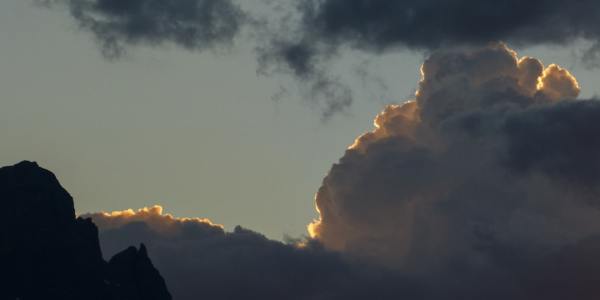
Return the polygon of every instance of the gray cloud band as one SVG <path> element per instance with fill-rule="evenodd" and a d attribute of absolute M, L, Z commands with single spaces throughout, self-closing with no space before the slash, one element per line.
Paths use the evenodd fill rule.
<path fill-rule="evenodd" d="M 481 45 L 489 42 L 504 41 L 521 45 L 564 44 L 581 39 L 594 43 L 581 57 L 586 67 L 598 66 L 600 31 L 600 7 L 592 0 L 570 2 L 550 0 L 518 1 L 465 0 L 455 1 L 417 1 L 309 0 L 291 1 L 282 22 L 252 15 L 232 0 L 35 0 L 44 4 L 59 3 L 66 4 L 80 27 L 94 35 L 105 57 L 111 59 L 120 57 L 130 45 L 174 45 L 195 51 L 229 46 L 245 27 L 250 27 L 257 44 L 258 62 L 262 73 L 283 72 L 292 76 L 300 86 L 300 94 L 321 110 L 324 119 L 348 108 L 354 101 L 352 89 L 329 70 L 329 61 L 340 53 L 341 48 L 357 49 L 376 54 L 401 49 L 428 51 L 460 45 Z M 274 29 L 262 25 L 275 24 Z"/>
<path fill-rule="evenodd" d="M 434 50 L 449 46 L 466 45 L 481 45 L 489 42 L 504 41 L 521 45 L 562 44 L 582 39 L 597 43 L 600 39 L 600 8 L 594 0 L 571 2 L 551 0 L 535 0 L 526 2 L 514 0 L 500 2 L 488 0 L 433 1 L 405 1 L 383 0 L 375 1 L 351 0 L 298 0 L 297 11 L 301 17 L 296 30 L 302 34 L 288 43 L 279 43 L 273 44 L 281 54 L 280 59 L 297 71 L 309 70 L 316 56 L 326 55 L 344 46 L 376 53 L 400 49 Z M 597 56 L 598 46 L 591 48 L 586 56 L 588 62 Z M 290 56 L 285 54 L 292 50 L 303 55 Z"/>

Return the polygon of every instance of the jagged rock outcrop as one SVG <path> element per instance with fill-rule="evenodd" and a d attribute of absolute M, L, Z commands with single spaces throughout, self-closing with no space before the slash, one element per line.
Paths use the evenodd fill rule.
<path fill-rule="evenodd" d="M 119 286 L 117 291 L 119 299 L 134 299 L 155 300 L 168 299 L 170 296 L 164 286 L 164 282 L 158 272 L 153 266 L 147 254 L 146 247 L 141 243 L 139 250 L 134 247 L 130 247 L 112 257 L 109 262 L 109 278 L 114 282 L 123 282 L 131 284 Z M 145 287 L 140 289 L 137 287 Z"/>
<path fill-rule="evenodd" d="M 86 299 L 131 300 L 146 299 L 166 300 L 171 298 L 162 277 L 152 264 L 143 245 L 138 249 L 131 247 L 118 254 L 108 263 L 102 258 L 98 236 L 98 230 L 91 220 L 76 217 L 72 198 L 51 172 L 39 167 L 36 163 L 24 161 L 13 166 L 0 168 L 0 200 L 4 213 L 0 220 L 0 280 L 2 287 L 0 291 L 0 299 L 19 299 L 23 300 L 42 299 Z"/>

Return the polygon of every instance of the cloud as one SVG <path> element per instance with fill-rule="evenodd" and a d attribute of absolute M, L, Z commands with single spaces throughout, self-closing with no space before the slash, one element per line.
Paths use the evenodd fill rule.
<path fill-rule="evenodd" d="M 287 70 L 304 78 L 319 77 L 323 72 L 318 70 L 331 70 L 332 62 L 349 49 L 379 55 L 383 53 L 408 50 L 428 54 L 444 48 L 462 46 L 480 46 L 501 41 L 522 46 L 549 45 L 565 45 L 577 42 L 584 42 L 592 45 L 582 51 L 581 60 L 585 68 L 597 68 L 600 64 L 600 8 L 595 1 L 585 0 L 574 3 L 552 0 L 516 1 L 482 1 L 474 0 L 440 1 L 431 0 L 421 1 L 404 1 L 386 0 L 374 1 L 352 0 L 302 0 L 293 2 L 289 14 L 295 18 L 286 18 L 287 26 L 281 26 L 278 33 L 270 35 L 271 39 L 259 49 L 263 62 Z"/>
<path fill-rule="evenodd" d="M 387 108 L 375 118 L 373 130 L 357 138 L 326 176 L 316 195 L 316 205 L 321 217 L 309 225 L 310 238 L 291 244 L 270 240 L 258 233 L 239 227 L 230 233 L 206 219 L 175 217 L 164 213 L 161 207 L 86 215 L 98 225 L 104 254 L 109 255 L 131 243 L 146 243 L 149 254 L 177 299 L 235 299 L 239 298 L 280 299 L 596 299 L 600 292 L 596 279 L 600 274 L 600 190 L 597 184 L 600 180 L 600 124 L 600 101 L 577 99 L 580 86 L 570 72 L 556 65 L 545 66 L 535 58 L 519 56 L 504 44 L 496 43 L 481 47 L 457 47 L 433 53 L 421 67 L 422 77 L 414 99 Z"/>
<path fill-rule="evenodd" d="M 283 56 L 278 57 L 292 68 L 300 70 L 309 68 L 318 56 L 329 56 L 343 46 L 375 53 L 401 49 L 426 50 L 435 50 L 450 46 L 465 45 L 483 45 L 489 42 L 500 41 L 523 45 L 557 44 L 561 45 L 581 39 L 596 43 L 586 54 L 584 61 L 588 62 L 595 58 L 600 38 L 600 9 L 595 1 L 589 0 L 579 1 L 575 3 L 552 0 L 536 0 L 525 3 L 517 0 L 503 1 L 479 1 L 475 0 L 443 1 L 428 0 L 424 1 L 404 1 L 384 0 L 378 1 L 348 0 L 301 0 L 295 6 L 299 21 L 294 31 L 303 33 L 298 37 L 294 37 L 285 48 L 292 48 L 312 56 L 305 56 L 300 60 Z"/>
<path fill-rule="evenodd" d="M 259 45 L 256 50 L 259 67 L 258 73 L 269 76 L 276 74 L 284 74 L 293 78 L 298 85 L 299 93 L 304 99 L 308 99 L 321 111 L 322 119 L 326 120 L 337 113 L 347 110 L 354 101 L 352 89 L 337 76 L 332 74 L 327 63 L 328 59 L 320 54 L 326 52 L 322 50 L 295 44 L 284 37 L 279 37 L 276 29 L 269 31 L 263 26 L 261 34 L 267 36 L 266 41 Z"/>
<path fill-rule="evenodd" d="M 261 14 L 250 9 L 245 11 L 235 0 L 133 0 L 129 1 L 111 0 L 33 0 L 46 6 L 59 3 L 67 5 L 73 17 L 81 29 L 92 33 L 98 42 L 105 58 L 119 58 L 132 45 L 156 46 L 161 45 L 175 45 L 185 49 L 201 51 L 231 45 L 244 29 L 248 27 L 248 38 L 256 47 L 260 74 L 287 74 L 297 82 L 300 95 L 321 111 L 323 119 L 348 109 L 354 101 L 354 94 L 350 84 L 333 71 L 331 61 L 346 50 L 353 49 L 376 54 L 403 49 L 431 52 L 445 47 L 483 45 L 490 42 L 503 41 L 520 45 L 565 44 L 580 40 L 588 41 L 593 45 L 583 53 L 582 59 L 587 67 L 597 66 L 600 46 L 600 10 L 593 0 L 585 0 L 574 3 L 552 0 L 517 1 L 513 0 L 500 2 L 468 0 L 450 1 L 418 1 L 308 0 L 292 1 L 275 4 L 266 1 L 257 3 L 267 13 Z"/>
<path fill-rule="evenodd" d="M 149 254 L 157 268 L 161 271 L 175 299 L 304 299 L 360 299 L 412 293 L 415 289 L 400 279 L 398 275 L 364 265 L 354 264 L 343 259 L 339 254 L 325 250 L 316 243 L 309 241 L 302 245 L 295 245 L 269 240 L 260 234 L 237 226 L 233 232 L 225 232 L 220 225 L 216 225 L 205 219 L 176 218 L 162 212 L 162 207 L 154 206 L 136 211 L 130 210 L 107 213 L 94 213 L 81 216 L 92 219 L 98 226 L 103 253 L 109 256 L 130 243 L 143 242 L 147 246 Z"/>
<path fill-rule="evenodd" d="M 95 222 L 109 227 L 100 227 L 100 238 L 104 254 L 108 255 L 129 242 L 145 242 L 148 246 L 149 254 L 164 276 L 175 299 L 196 299 L 200 298 L 221 299 L 368 299 L 455 299 L 484 297 L 488 299 L 561 299 L 575 295 L 577 299 L 593 299 L 599 292 L 594 280 L 600 273 L 600 267 L 597 263 L 600 238 L 584 240 L 550 256 L 535 259 L 518 257 L 512 258 L 508 250 L 498 247 L 496 255 L 506 263 L 502 266 L 489 266 L 478 274 L 471 273 L 465 266 L 456 265 L 453 273 L 436 273 L 427 277 L 418 272 L 405 272 L 397 269 L 393 270 L 343 257 L 343 254 L 327 251 L 315 240 L 293 245 L 270 240 L 255 232 L 238 227 L 232 232 L 224 232 L 220 226 L 204 224 L 189 227 L 176 234 L 172 231 L 159 229 L 158 224 L 164 222 L 166 227 L 171 228 L 173 219 L 160 214 L 154 214 L 155 222 L 149 218 L 132 216 L 128 221 L 111 223 L 111 214 L 97 213 L 89 215 Z M 157 210 L 149 208 L 140 210 L 141 214 Z M 212 230 L 206 230 L 206 226 L 213 226 Z M 520 271 L 515 274 L 507 271 Z"/>
<path fill-rule="evenodd" d="M 379 50 L 396 47 L 402 47 L 424 49 L 436 49 L 442 46 L 462 44 L 484 44 L 492 41 L 503 40 L 523 44 L 555 43 L 562 44 L 578 38 L 586 38 L 594 41 L 600 38 L 599 20 L 600 10 L 595 1 L 585 0 L 574 3 L 552 0 L 537 0 L 525 2 L 513 0 L 500 2 L 468 0 L 452 1 L 402 1 L 384 0 L 380 1 L 342 0 L 304 0 L 302 5 L 298 5 L 303 18 L 303 26 L 308 33 L 321 41 L 328 39 L 333 43 L 346 43 L 361 48 Z"/>
<path fill-rule="evenodd" d="M 287 47 L 282 44 L 278 48 L 270 45 L 283 30 L 278 22 L 275 30 L 268 27 L 271 18 L 255 15 L 245 10 L 234 0 L 127 0 L 33 0 L 43 7 L 63 6 L 68 7 L 72 16 L 81 30 L 91 33 L 98 43 L 103 56 L 111 60 L 118 59 L 125 55 L 131 46 L 154 46 L 174 45 L 190 51 L 202 51 L 231 46 L 244 29 L 248 29 L 250 39 L 256 40 L 259 66 L 257 72 L 262 75 L 272 76 L 284 74 L 291 76 L 297 84 L 298 94 L 314 108 L 320 112 L 323 120 L 327 120 L 333 115 L 350 107 L 353 101 L 352 89 L 324 67 L 313 65 L 309 67 L 303 60 L 315 58 L 315 53 L 306 53 L 309 49 L 302 47 Z M 262 40 L 269 40 L 268 47 L 262 44 Z M 290 44 L 285 39 L 279 38 L 281 43 Z M 296 66 L 290 71 L 288 63 Z M 281 63 L 280 57 L 284 57 L 285 63 Z M 303 65 L 307 69 L 300 69 Z"/>
<path fill-rule="evenodd" d="M 578 40 L 586 40 L 594 44 L 585 54 L 583 58 L 587 66 L 593 66 L 600 38 L 599 22 L 600 10 L 593 1 L 580 1 L 575 4 L 551 0 L 530 1 L 526 3 L 519 1 L 474 1 L 470 0 L 450 1 L 404 1 L 384 0 L 380 1 L 344 0 L 302 0 L 290 5 L 292 17 L 285 18 L 278 29 L 266 33 L 270 38 L 258 49 L 260 65 L 286 71 L 304 82 L 319 82 L 324 77 L 336 77 L 331 74 L 332 61 L 349 49 L 361 51 L 377 55 L 387 52 L 403 50 L 414 50 L 425 53 L 430 53 L 443 48 L 462 46 L 479 46 L 492 42 L 505 41 L 522 45 L 557 44 L 563 45 Z M 342 103 L 336 111 L 345 109 L 352 101 L 343 102 L 336 98 L 323 97 L 337 103 Z"/>
<path fill-rule="evenodd" d="M 134 0 L 128 1 L 109 0 L 41 0 L 44 5 L 63 4 L 68 6 L 72 15 L 81 29 L 92 33 L 101 46 L 102 54 L 108 58 L 117 58 L 124 54 L 129 45 L 143 45 L 156 46 L 168 44 L 173 44 L 189 50 L 203 50 L 230 45 L 248 19 L 247 15 L 243 12 L 239 6 L 230 0 L 181 0 L 173 1 L 151 0 Z"/>
<path fill-rule="evenodd" d="M 115 211 L 108 213 L 97 213 L 84 215 L 84 217 L 92 217 L 97 225 L 106 230 L 118 228 L 130 223 L 138 222 L 142 222 L 148 225 L 151 229 L 160 233 L 172 236 L 180 234 L 186 227 L 197 226 L 205 229 L 208 231 L 223 231 L 223 225 L 213 224 L 209 219 L 195 218 L 177 218 L 169 214 L 163 214 L 163 208 L 156 204 L 155 206 L 142 208 L 136 211 L 130 209 L 122 211 Z"/>
<path fill-rule="evenodd" d="M 272 15 L 266 16 L 252 13 L 261 24 L 272 23 L 272 28 L 259 26 L 254 38 L 271 40 L 273 55 L 282 56 L 294 70 L 308 72 L 315 62 L 315 54 L 332 53 L 342 46 L 377 52 L 400 48 L 436 50 L 442 47 L 461 45 L 480 45 L 500 40 L 523 45 L 552 44 L 564 44 L 581 38 L 597 43 L 600 37 L 600 9 L 593 0 L 584 0 L 573 3 L 554 0 L 537 0 L 525 2 L 514 0 L 500 2 L 487 0 L 433 1 L 402 1 L 386 0 L 374 1 L 352 0 L 303 0 L 284 3 L 291 11 L 268 2 L 260 4 Z M 73 16 L 83 28 L 92 32 L 107 46 L 107 51 L 118 51 L 121 44 L 136 44 L 140 43 L 152 45 L 171 42 L 189 49 L 203 49 L 210 45 L 230 41 L 250 18 L 249 14 L 232 0 L 176 0 L 169 1 L 149 0 L 120 1 L 116 0 L 34 0 L 41 4 L 66 3 L 70 8 Z"/>
<path fill-rule="evenodd" d="M 316 196 L 320 219 L 309 225 L 310 234 L 328 248 L 383 265 L 393 265 L 402 271 L 429 277 L 447 273 L 459 266 L 467 274 L 484 276 L 517 276 L 538 259 L 550 264 L 551 257 L 600 234 L 600 189 L 596 186 L 600 176 L 600 143 L 596 142 L 600 127 L 596 121 L 600 116 L 600 102 L 593 100 L 575 100 L 579 92 L 577 81 L 568 71 L 555 65 L 544 68 L 539 60 L 527 57 L 520 58 L 503 44 L 494 44 L 481 48 L 462 48 L 433 53 L 422 66 L 422 77 L 415 99 L 400 105 L 388 106 L 375 120 L 375 130 L 359 137 L 325 178 Z"/>

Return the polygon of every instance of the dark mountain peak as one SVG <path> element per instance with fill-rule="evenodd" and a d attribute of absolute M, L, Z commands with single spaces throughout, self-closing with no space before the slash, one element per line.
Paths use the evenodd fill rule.
<path fill-rule="evenodd" d="M 0 168 L 0 178 L 6 176 L 11 178 L 19 183 L 29 185 L 54 186 L 61 186 L 53 173 L 45 169 L 40 167 L 36 162 L 28 161 L 22 161 L 12 166 L 7 166 Z"/>
<path fill-rule="evenodd" d="M 62 235 L 68 234 L 73 230 L 75 215 L 73 200 L 69 194 L 60 184 L 52 172 L 39 167 L 35 162 L 24 161 L 14 165 L 0 168 L 0 204 L 9 213 L 0 219 L 0 232 L 2 232 L 2 240 L 13 245 L 18 245 L 17 240 L 22 243 L 33 242 L 36 237 L 54 239 Z"/>
<path fill-rule="evenodd" d="M 119 286 L 119 294 L 126 295 L 127 299 L 140 299 L 149 300 L 170 299 L 170 295 L 167 291 L 164 280 L 155 268 L 148 256 L 145 245 L 141 244 L 139 250 L 134 247 L 130 247 L 114 256 L 109 260 L 110 277 L 112 281 L 126 283 Z M 146 287 L 139 290 L 140 286 Z"/>
<path fill-rule="evenodd" d="M 122 265 L 130 265 L 132 266 L 143 260 L 148 259 L 147 250 L 144 244 L 141 243 L 139 249 L 133 246 L 131 246 L 120 252 L 116 254 L 109 260 L 109 264 Z"/>
<path fill-rule="evenodd" d="M 97 226 L 89 219 L 76 218 L 72 197 L 60 184 L 52 172 L 40 167 L 34 162 L 24 161 L 12 166 L 0 168 L 0 204 L 7 213 L 0 220 L 0 281 L 5 287 L 0 298 L 15 299 L 100 299 L 104 300 L 119 299 L 171 299 L 163 279 L 148 258 L 145 247 L 135 248 L 125 250 L 129 259 L 118 259 L 107 264 L 102 257 L 99 243 Z M 128 271 L 128 276 L 115 276 L 124 270 Z M 142 296 L 149 291 L 153 293 L 152 297 Z"/>
<path fill-rule="evenodd" d="M 148 257 L 147 250 L 147 249 L 144 243 L 141 243 L 139 249 L 139 254 L 142 256 Z"/>
<path fill-rule="evenodd" d="M 39 168 L 39 165 L 34 161 L 30 161 L 24 160 L 14 165 L 13 167 L 18 168 L 22 167 L 27 168 Z"/>

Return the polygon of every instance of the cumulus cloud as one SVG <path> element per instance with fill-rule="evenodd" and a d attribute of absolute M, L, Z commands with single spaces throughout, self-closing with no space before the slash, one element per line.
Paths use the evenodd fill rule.
<path fill-rule="evenodd" d="M 233 40 L 248 20 L 247 16 L 238 5 L 230 0 L 177 0 L 173 1 L 151 0 L 135 0 L 131 1 L 113 0 L 36 0 L 46 5 L 60 4 L 68 6 L 72 16 L 77 22 L 81 29 L 91 32 L 100 44 L 103 55 L 108 58 L 116 58 L 122 55 L 129 45 L 148 45 L 152 46 L 168 44 L 173 44 L 191 50 L 204 50 L 231 44 Z"/>
<path fill-rule="evenodd" d="M 527 57 L 520 58 L 502 43 L 480 48 L 463 48 L 433 53 L 422 66 L 422 76 L 415 99 L 400 105 L 388 106 L 375 120 L 375 130 L 359 137 L 330 170 L 316 196 L 316 202 L 321 218 L 308 226 L 310 233 L 328 248 L 384 265 L 393 265 L 403 271 L 428 277 L 446 273 L 458 267 L 467 274 L 501 276 L 522 274 L 535 261 L 552 262 L 549 258 L 600 234 L 599 190 L 596 184 L 600 178 L 600 144 L 597 139 L 600 129 L 596 120 L 600 117 L 600 103 L 595 100 L 575 100 L 579 92 L 577 81 L 568 71 L 555 65 L 544 68 L 540 61 Z"/>

